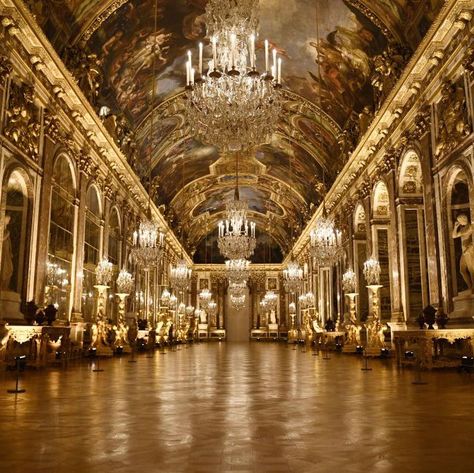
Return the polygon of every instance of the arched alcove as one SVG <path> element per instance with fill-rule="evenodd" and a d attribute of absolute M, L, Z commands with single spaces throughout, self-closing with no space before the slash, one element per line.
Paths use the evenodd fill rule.
<path fill-rule="evenodd" d="M 472 219 L 471 214 L 470 187 L 471 183 L 465 170 L 459 166 L 454 166 L 449 173 L 447 191 L 447 203 L 448 221 L 450 236 L 454 237 L 453 230 L 456 228 L 461 231 L 464 224 L 470 225 Z M 465 264 L 465 258 L 462 253 L 472 244 L 472 236 L 467 236 L 458 238 L 450 238 L 450 251 L 452 291 L 455 296 L 469 289 L 469 283 L 465 280 L 469 278 Z"/>
<path fill-rule="evenodd" d="M 25 170 L 19 167 L 7 170 L 2 188 L 2 202 L 1 225 L 3 237 L 0 268 L 0 283 L 3 318 L 20 318 L 20 301 L 26 301 L 28 279 L 29 255 L 31 236 L 32 187 L 30 178 Z"/>

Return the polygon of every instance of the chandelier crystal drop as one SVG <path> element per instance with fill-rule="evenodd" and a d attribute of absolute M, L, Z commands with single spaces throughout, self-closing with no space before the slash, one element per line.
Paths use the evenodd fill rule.
<path fill-rule="evenodd" d="M 292 292 L 297 292 L 301 288 L 303 281 L 304 277 L 303 270 L 300 266 L 295 260 L 291 259 L 287 265 L 286 269 L 283 270 L 284 285 L 287 291 Z"/>
<path fill-rule="evenodd" d="M 176 266 L 172 267 L 170 271 L 170 282 L 172 287 L 179 292 L 183 292 L 188 290 L 190 286 L 192 271 L 188 266 L 185 260 L 182 258 L 177 262 Z"/>
<path fill-rule="evenodd" d="M 380 275 L 381 271 L 380 264 L 378 260 L 372 256 L 371 258 L 364 262 L 363 273 L 368 285 L 380 285 Z"/>
<path fill-rule="evenodd" d="M 222 255 L 230 260 L 235 260 L 246 259 L 253 255 L 256 245 L 256 240 L 255 231 L 256 227 L 255 223 L 247 221 L 247 211 L 248 207 L 246 202 L 240 201 L 237 193 L 237 198 L 230 202 L 226 206 L 226 220 L 218 222 L 218 246 Z"/>
<path fill-rule="evenodd" d="M 350 268 L 343 274 L 342 279 L 342 285 L 343 289 L 346 294 L 353 293 L 355 293 L 356 289 L 356 284 L 357 280 L 355 272 Z"/>
<path fill-rule="evenodd" d="M 212 298 L 212 294 L 207 288 L 200 291 L 199 295 L 199 299 L 200 307 L 205 310 L 208 308 Z"/>
<path fill-rule="evenodd" d="M 112 278 L 113 274 L 113 263 L 109 262 L 107 258 L 103 258 L 98 264 L 95 269 L 96 281 L 96 285 L 108 285 Z"/>
<path fill-rule="evenodd" d="M 159 227 L 150 218 L 140 223 L 138 230 L 133 232 L 133 246 L 130 253 L 131 260 L 141 267 L 148 268 L 158 263 L 159 258 L 161 257 L 164 245 L 164 233 L 160 231 Z"/>
<path fill-rule="evenodd" d="M 67 277 L 67 271 L 60 266 L 56 263 L 46 262 L 47 278 L 47 285 L 51 287 L 58 287 L 67 285 L 69 283 Z"/>
<path fill-rule="evenodd" d="M 343 251 L 342 244 L 342 234 L 335 226 L 333 220 L 325 215 L 325 212 L 323 208 L 323 216 L 318 219 L 315 226 L 310 233 L 310 242 L 312 254 L 315 258 L 320 266 L 330 266 L 336 263 Z"/>
<path fill-rule="evenodd" d="M 120 272 L 117 278 L 116 282 L 117 292 L 123 294 L 131 294 L 134 289 L 134 279 L 131 273 L 124 268 Z"/>
<path fill-rule="evenodd" d="M 222 151 L 232 151 L 249 149 L 257 145 L 268 142 L 278 120 L 281 109 L 281 58 L 277 57 L 276 50 L 272 50 L 271 54 L 273 62 L 270 66 L 270 57 L 269 42 L 265 41 L 265 65 L 263 74 L 257 70 L 255 48 L 258 25 L 258 0 L 210 0 L 206 7 L 205 19 L 207 27 L 207 36 L 211 38 L 212 58 L 209 62 L 207 72 L 203 68 L 203 44 L 199 43 L 197 67 L 193 67 L 192 55 L 189 50 L 186 65 L 186 118 L 194 135 L 202 142 L 218 147 Z"/>
<path fill-rule="evenodd" d="M 243 259 L 237 259 L 233 260 L 228 260 L 225 262 L 226 266 L 226 274 L 229 281 L 237 283 L 242 282 L 246 282 L 249 276 L 250 261 Z"/>

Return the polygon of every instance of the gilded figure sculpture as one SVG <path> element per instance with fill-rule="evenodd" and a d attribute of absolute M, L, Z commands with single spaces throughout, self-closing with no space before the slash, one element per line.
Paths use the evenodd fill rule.
<path fill-rule="evenodd" d="M 470 131 L 467 116 L 467 106 L 464 88 L 445 80 L 441 92 L 441 99 L 437 108 L 438 123 L 437 144 L 435 152 L 436 156 L 445 155 L 454 149 Z"/>
<path fill-rule="evenodd" d="M 21 85 L 12 86 L 11 91 L 9 106 L 6 112 L 6 125 L 4 129 L 4 134 L 14 142 L 18 147 L 32 158 L 36 159 L 38 155 L 39 145 L 40 125 L 35 116 L 35 109 L 33 100 L 34 88 L 23 82 Z"/>
<path fill-rule="evenodd" d="M 474 279 L 474 255 L 473 232 L 473 226 L 466 214 L 459 214 L 456 219 L 452 233 L 452 239 L 461 238 L 462 252 L 459 264 L 460 272 L 468 288 L 472 290 Z"/>

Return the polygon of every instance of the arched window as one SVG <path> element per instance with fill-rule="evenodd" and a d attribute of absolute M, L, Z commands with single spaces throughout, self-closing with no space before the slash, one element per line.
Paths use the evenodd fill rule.
<path fill-rule="evenodd" d="M 98 192 L 95 186 L 90 186 L 86 196 L 85 225 L 84 252 L 83 279 L 83 313 L 88 321 L 93 316 L 94 302 L 95 269 L 99 261 L 100 250 L 101 232 L 100 223 L 102 215 L 100 202 Z"/>
<path fill-rule="evenodd" d="M 48 260 L 45 295 L 46 303 L 53 303 L 58 305 L 58 318 L 67 318 L 71 270 L 73 254 L 74 222 L 74 208 L 75 188 L 71 166 L 67 157 L 63 155 L 58 158 L 54 166 L 53 171 L 48 252 Z"/>

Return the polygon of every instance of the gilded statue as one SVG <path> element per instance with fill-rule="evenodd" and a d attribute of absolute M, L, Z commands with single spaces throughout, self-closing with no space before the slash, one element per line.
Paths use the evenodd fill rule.
<path fill-rule="evenodd" d="M 392 43 L 380 54 L 373 57 L 373 67 L 374 71 L 371 78 L 371 83 L 374 90 L 375 108 L 379 109 L 384 99 L 388 94 L 400 76 L 409 56 L 408 50 L 402 45 L 396 43 Z"/>
<path fill-rule="evenodd" d="M 438 124 L 437 143 L 435 154 L 438 156 L 448 153 L 454 149 L 470 131 L 467 116 L 467 107 L 464 88 L 445 80 L 441 90 L 441 99 L 437 107 Z"/>
<path fill-rule="evenodd" d="M 2 246 L 1 262 L 0 277 L 0 290 L 6 291 L 10 290 L 10 286 L 11 278 L 13 274 L 13 257 L 10 232 L 8 228 L 11 219 L 11 215 L 5 214 L 3 239 Z"/>
<path fill-rule="evenodd" d="M 452 239 L 461 238 L 462 252 L 459 264 L 460 264 L 460 272 L 468 288 L 472 290 L 474 281 L 474 255 L 473 232 L 473 225 L 465 214 L 459 214 L 456 219 L 452 234 Z"/>
<path fill-rule="evenodd" d="M 40 125 L 35 116 L 35 110 L 33 98 L 34 91 L 33 87 L 23 82 L 20 86 L 12 86 L 9 104 L 6 114 L 6 125 L 4 129 L 4 134 L 9 138 L 23 151 L 31 157 L 37 159 L 39 148 Z"/>

